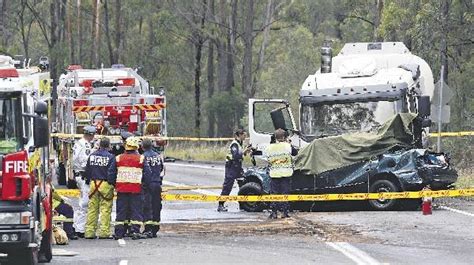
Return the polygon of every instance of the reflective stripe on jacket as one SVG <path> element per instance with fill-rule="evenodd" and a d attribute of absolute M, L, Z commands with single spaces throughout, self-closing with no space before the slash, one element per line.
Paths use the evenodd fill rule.
<path fill-rule="evenodd" d="M 226 156 L 226 162 L 231 162 L 229 161 L 237 162 L 241 162 L 243 158 L 243 149 L 242 144 L 238 141 L 234 139 L 231 143 L 229 147 L 228 152 Z"/>
<path fill-rule="evenodd" d="M 116 188 L 117 192 L 128 193 L 139 193 L 141 192 L 144 157 L 137 153 L 132 153 L 130 154 L 127 153 L 117 156 L 116 162 L 117 166 L 117 171 Z"/>
<path fill-rule="evenodd" d="M 266 154 L 270 168 L 270 177 L 273 178 L 290 177 L 293 173 L 292 152 L 292 148 L 290 143 L 284 142 L 280 142 L 278 143 L 270 144 L 266 150 Z"/>

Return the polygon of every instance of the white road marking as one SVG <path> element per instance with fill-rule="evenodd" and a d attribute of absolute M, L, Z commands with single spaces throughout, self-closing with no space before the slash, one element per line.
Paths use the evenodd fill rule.
<path fill-rule="evenodd" d="M 128 260 L 121 260 L 119 263 L 119 265 L 128 265 Z"/>
<path fill-rule="evenodd" d="M 123 239 L 118 239 L 118 242 L 119 246 L 125 246 L 126 245 L 126 241 Z"/>
<path fill-rule="evenodd" d="M 169 166 L 185 167 L 196 168 L 204 169 L 219 170 L 223 171 L 226 169 L 222 166 L 214 166 L 196 165 L 191 164 L 173 163 L 167 163 L 164 165 Z"/>
<path fill-rule="evenodd" d="M 368 264 L 370 265 L 381 264 L 365 252 L 357 248 L 346 242 L 326 242 L 327 245 L 340 252 L 347 257 L 359 265 L 366 265 Z"/>
<path fill-rule="evenodd" d="M 207 195 L 221 195 L 218 193 L 214 192 L 210 190 L 200 189 L 196 189 L 194 190 L 190 190 L 192 191 L 200 194 Z M 163 184 L 166 185 L 168 185 L 176 187 L 181 187 L 190 186 L 182 183 L 178 183 L 165 180 L 163 180 Z"/>
<path fill-rule="evenodd" d="M 445 206 L 440 206 L 439 208 L 443 209 L 457 213 L 465 215 L 472 217 L 474 217 L 474 214 L 472 213 L 471 213 L 464 211 L 452 208 Z"/>

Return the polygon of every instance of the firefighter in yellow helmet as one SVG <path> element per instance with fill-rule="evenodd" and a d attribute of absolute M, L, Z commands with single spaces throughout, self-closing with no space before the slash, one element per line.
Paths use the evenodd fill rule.
<path fill-rule="evenodd" d="M 130 137 L 126 140 L 124 153 L 116 157 L 116 163 L 117 171 L 114 182 L 117 193 L 115 232 L 115 239 L 122 239 L 125 233 L 124 224 L 127 218 L 127 213 L 131 212 L 130 219 L 133 240 L 147 237 L 140 234 L 140 229 L 143 222 L 143 208 L 144 204 L 143 189 L 149 185 L 152 173 L 150 168 L 144 157 L 137 152 L 140 145 L 140 140 L 135 137 Z"/>

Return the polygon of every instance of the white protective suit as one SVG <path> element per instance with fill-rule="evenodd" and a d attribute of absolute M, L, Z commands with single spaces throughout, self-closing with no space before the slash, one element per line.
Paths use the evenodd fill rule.
<path fill-rule="evenodd" d="M 82 137 L 81 139 L 76 142 L 73 148 L 73 169 L 75 173 L 75 179 L 80 192 L 79 205 L 74 211 L 74 227 L 76 232 L 83 233 L 85 232 L 85 227 L 89 197 L 89 191 L 90 187 L 86 184 L 84 179 L 82 177 L 82 173 L 84 173 L 87 162 L 89 156 L 92 152 L 92 144 Z"/>

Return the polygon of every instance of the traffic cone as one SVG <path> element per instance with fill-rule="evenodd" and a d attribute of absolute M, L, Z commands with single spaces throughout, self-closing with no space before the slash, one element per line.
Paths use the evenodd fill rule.
<path fill-rule="evenodd" d="M 423 197 L 422 206 L 422 211 L 423 215 L 431 215 L 432 213 L 432 197 L 425 197 L 427 196 Z M 428 187 L 423 188 L 423 191 L 427 191 L 432 190 Z"/>

